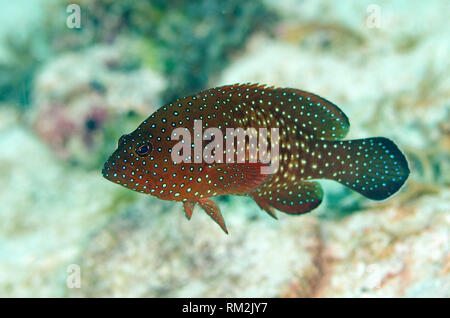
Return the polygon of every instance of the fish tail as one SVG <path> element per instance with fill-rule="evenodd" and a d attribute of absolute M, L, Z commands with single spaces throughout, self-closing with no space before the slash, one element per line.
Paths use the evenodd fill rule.
<path fill-rule="evenodd" d="M 312 158 L 312 165 L 308 164 L 310 178 L 325 178 L 335 180 L 370 199 L 377 200 L 383 200 L 389 197 L 398 191 L 405 182 L 408 177 L 410 172 L 406 158 L 396 145 L 389 139 L 381 137 L 343 141 L 322 141 L 315 145 L 319 148 Z"/>

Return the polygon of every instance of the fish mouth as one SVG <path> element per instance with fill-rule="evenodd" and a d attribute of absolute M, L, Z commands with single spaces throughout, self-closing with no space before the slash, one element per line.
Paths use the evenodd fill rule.
<path fill-rule="evenodd" d="M 110 157 L 104 164 L 103 168 L 102 169 L 102 176 L 106 179 L 110 181 L 114 181 L 113 178 L 113 174 L 114 172 L 112 168 L 110 167 L 114 166 L 111 164 Z"/>
<path fill-rule="evenodd" d="M 107 159 L 104 164 L 102 170 L 102 176 L 106 179 L 110 181 L 115 182 L 118 180 L 118 175 L 119 171 L 118 166 L 120 163 L 118 159 L 117 161 L 118 155 L 118 149 L 116 149 Z"/>
<path fill-rule="evenodd" d="M 106 161 L 102 169 L 102 176 L 107 179 L 109 179 L 109 174 L 110 176 L 109 170 L 108 161 Z"/>

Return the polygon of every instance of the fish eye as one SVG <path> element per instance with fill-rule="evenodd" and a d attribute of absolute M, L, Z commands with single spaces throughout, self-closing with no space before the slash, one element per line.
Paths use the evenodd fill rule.
<path fill-rule="evenodd" d="M 138 155 L 142 157 L 147 156 L 152 150 L 152 145 L 150 144 L 145 144 L 139 147 L 135 150 Z"/>

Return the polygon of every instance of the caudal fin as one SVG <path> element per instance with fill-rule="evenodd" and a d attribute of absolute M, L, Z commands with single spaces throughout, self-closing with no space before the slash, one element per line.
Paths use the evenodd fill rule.
<path fill-rule="evenodd" d="M 355 191 L 360 193 L 370 199 L 377 200 L 383 200 L 389 197 L 398 191 L 405 182 L 408 177 L 410 172 L 406 158 L 396 145 L 389 139 L 382 137 L 375 137 L 373 138 L 343 141 L 325 141 L 319 145 L 319 152 L 322 159 L 317 162 L 316 166 L 321 167 L 316 171 L 311 171 L 311 175 L 321 178 L 327 178 L 335 180 Z"/>

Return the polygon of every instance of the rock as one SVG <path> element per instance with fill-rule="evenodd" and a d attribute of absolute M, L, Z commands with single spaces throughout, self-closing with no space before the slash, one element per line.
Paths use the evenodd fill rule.
<path fill-rule="evenodd" d="M 220 204 L 230 232 L 227 237 L 202 211 L 196 210 L 191 221 L 184 219 L 181 205 L 174 202 L 161 203 L 152 198 L 141 200 L 118 215 L 105 227 L 93 235 L 79 258 L 83 279 L 83 288 L 68 290 L 70 296 L 96 297 L 119 296 L 150 297 L 361 297 L 399 296 L 416 297 L 449 297 L 450 269 L 450 219 L 447 212 L 450 208 L 450 192 L 446 190 L 437 196 L 426 196 L 411 204 L 382 204 L 369 210 L 334 220 L 320 219 L 316 211 L 298 218 L 280 214 L 280 221 L 271 220 L 248 199 L 239 199 Z"/>
<path fill-rule="evenodd" d="M 62 296 L 66 289 L 67 268 L 78 256 L 90 232 L 105 223 L 109 217 L 133 199 L 133 195 L 122 195 L 118 188 L 101 178 L 100 172 L 87 173 L 79 169 L 69 169 L 61 162 L 29 131 L 20 125 L 16 112 L 10 108 L 0 108 L 0 182 L 2 186 L 0 193 L 0 274 L 0 293 L 9 297 L 51 297 Z"/>
<path fill-rule="evenodd" d="M 310 290 L 309 282 L 316 280 L 315 260 L 322 249 L 317 219 L 311 216 L 295 217 L 281 216 L 280 221 L 276 222 L 257 208 L 256 204 L 247 199 L 236 200 L 228 204 L 221 204 L 230 234 L 226 235 L 204 212 L 196 208 L 193 218 L 189 222 L 183 215 L 181 203 L 169 202 L 162 204 L 154 198 L 140 201 L 112 220 L 110 224 L 93 236 L 80 258 L 83 281 L 83 288 L 70 290 L 69 296 L 98 297 L 111 296 L 162 297 L 274 297 L 289 289 L 291 277 L 301 277 L 303 284 L 300 289 L 306 295 Z M 249 215 L 250 210 L 255 216 Z"/>
<path fill-rule="evenodd" d="M 450 189 L 445 189 L 439 195 L 424 197 L 416 202 L 398 206 L 391 204 L 383 204 L 378 208 L 362 212 L 340 221 L 325 222 L 321 228 L 326 243 L 322 261 L 324 276 L 314 296 L 327 297 L 450 297 L 450 215 Z"/>

